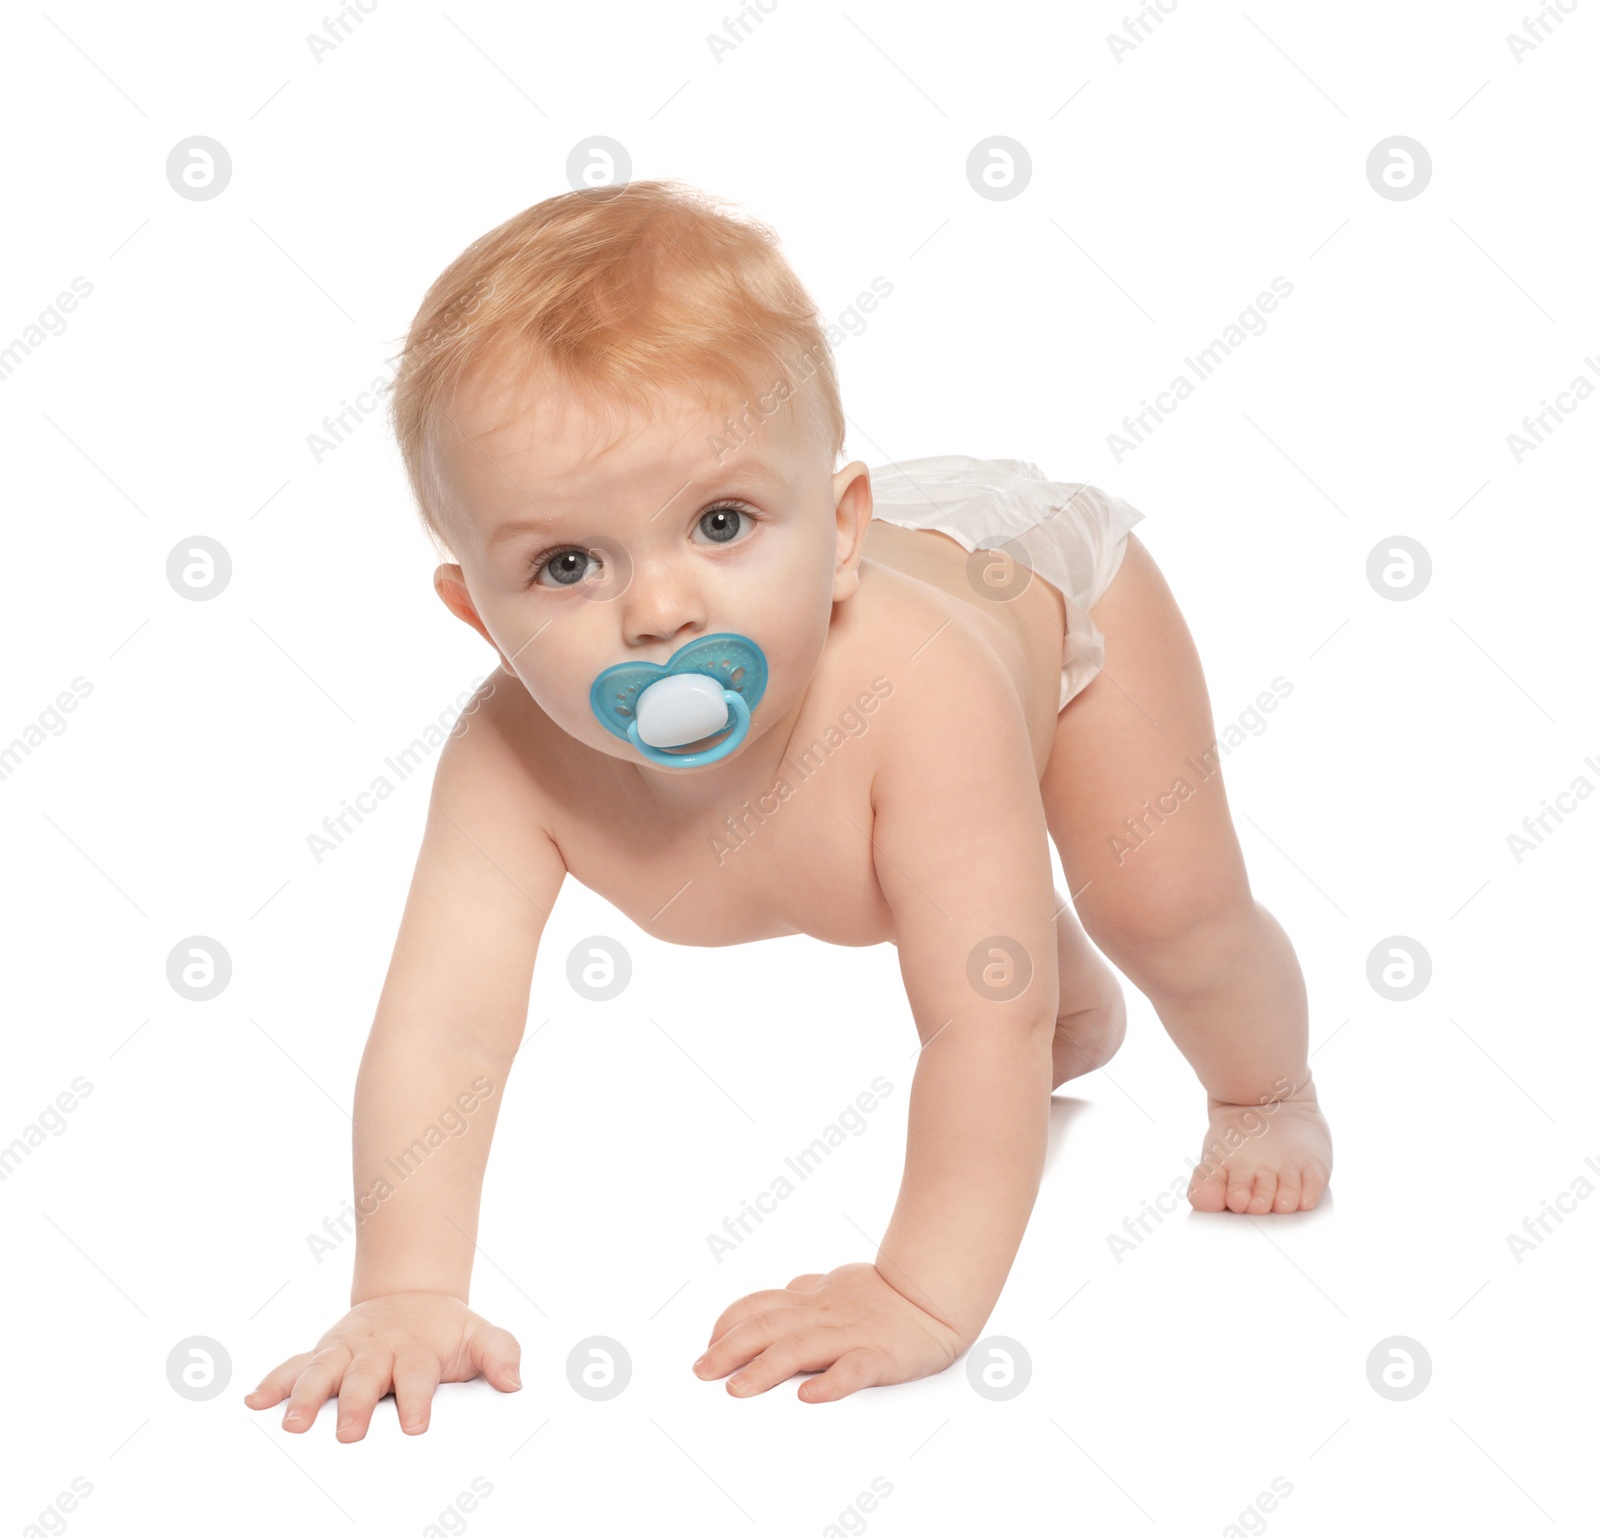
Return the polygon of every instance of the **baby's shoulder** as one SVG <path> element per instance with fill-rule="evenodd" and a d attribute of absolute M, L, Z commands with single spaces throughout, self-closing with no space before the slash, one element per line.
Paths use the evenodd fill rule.
<path fill-rule="evenodd" d="M 435 776 L 435 789 L 455 803 L 490 809 L 528 824 L 530 831 L 542 827 L 548 832 L 546 810 L 557 788 L 547 769 L 553 762 L 551 732 L 555 729 L 518 679 L 498 667 L 480 684 L 453 724 L 439 758 Z"/>
<path fill-rule="evenodd" d="M 944 728 L 960 718 L 964 701 L 977 694 L 1014 692 L 1018 675 L 1013 641 L 997 621 L 958 595 L 885 565 L 863 566 L 861 586 L 850 622 L 843 627 L 828 670 L 841 688 L 854 680 L 872 683 L 880 697 L 897 696 L 903 712 L 914 711 Z"/>

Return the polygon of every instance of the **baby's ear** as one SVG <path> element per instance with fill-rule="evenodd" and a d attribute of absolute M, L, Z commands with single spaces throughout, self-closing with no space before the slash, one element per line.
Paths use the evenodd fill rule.
<path fill-rule="evenodd" d="M 493 646 L 493 641 L 477 612 L 465 583 L 462 568 L 456 564 L 442 564 L 436 568 L 433 579 L 434 588 L 441 600 L 452 613 L 475 629 Z"/>
<path fill-rule="evenodd" d="M 859 568 L 872 515 L 872 497 L 868 467 L 856 459 L 834 475 L 833 485 L 836 502 L 836 563 L 833 598 L 835 603 L 852 596 L 859 587 L 860 575 Z"/>

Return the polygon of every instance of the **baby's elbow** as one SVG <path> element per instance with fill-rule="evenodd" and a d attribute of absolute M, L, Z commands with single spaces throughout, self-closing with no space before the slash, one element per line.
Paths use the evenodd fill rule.
<path fill-rule="evenodd" d="M 978 1020 L 987 1020 L 991 1029 L 1009 1036 L 1054 1035 L 1059 1015 L 1059 978 L 1053 955 L 1047 965 L 1018 963 L 1015 944 L 990 942 L 988 952 L 990 966 L 968 965 L 969 1007 Z"/>
<path fill-rule="evenodd" d="M 1057 1025 L 1057 1002 L 1053 996 L 1014 1001 L 999 1007 L 987 1006 L 968 1011 L 969 1029 L 965 1034 L 975 1041 L 1008 1046 L 1019 1044 L 1030 1045 L 1053 1039 Z"/>

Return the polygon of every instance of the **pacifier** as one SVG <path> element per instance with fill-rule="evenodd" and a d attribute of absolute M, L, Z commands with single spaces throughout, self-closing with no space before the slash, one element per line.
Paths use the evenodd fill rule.
<path fill-rule="evenodd" d="M 751 638 L 723 631 L 686 643 L 664 664 L 642 661 L 619 663 L 601 671 L 590 688 L 592 712 L 610 732 L 632 744 L 648 761 L 668 766 L 697 767 L 718 761 L 734 751 L 748 733 L 751 711 L 764 695 L 768 667 L 762 650 Z M 715 746 L 688 754 L 664 751 L 715 735 L 733 720 L 733 730 Z"/>

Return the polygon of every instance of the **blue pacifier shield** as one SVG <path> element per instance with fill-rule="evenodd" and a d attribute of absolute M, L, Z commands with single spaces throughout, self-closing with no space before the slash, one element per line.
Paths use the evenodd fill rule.
<path fill-rule="evenodd" d="M 665 665 L 642 661 L 617 664 L 601 672 L 591 687 L 591 707 L 601 723 L 652 762 L 681 767 L 695 767 L 720 760 L 737 747 L 748 731 L 750 713 L 763 697 L 767 681 L 767 659 L 753 639 L 724 631 L 700 638 L 681 647 Z M 716 734 L 732 720 L 735 728 L 723 741 L 698 753 L 667 752 L 663 749 Z"/>

